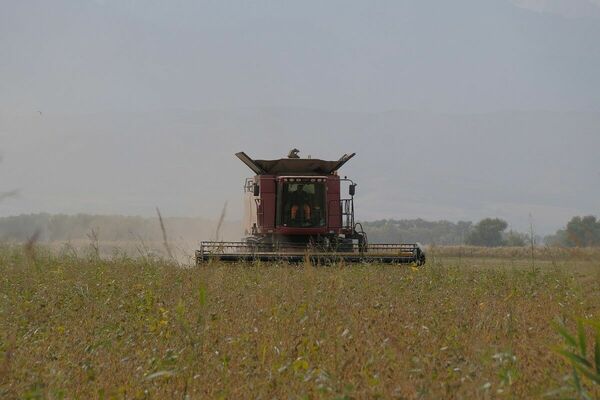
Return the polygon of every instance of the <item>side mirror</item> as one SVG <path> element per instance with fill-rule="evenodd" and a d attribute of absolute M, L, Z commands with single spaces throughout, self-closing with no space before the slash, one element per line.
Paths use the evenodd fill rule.
<path fill-rule="evenodd" d="M 351 184 L 349 187 L 349 194 L 350 196 L 354 196 L 355 195 L 356 187 L 358 185 L 354 184 Z"/>
<path fill-rule="evenodd" d="M 253 186 L 253 194 L 255 197 L 259 196 L 260 192 L 260 190 L 258 189 L 260 189 L 258 184 L 254 183 Z"/>

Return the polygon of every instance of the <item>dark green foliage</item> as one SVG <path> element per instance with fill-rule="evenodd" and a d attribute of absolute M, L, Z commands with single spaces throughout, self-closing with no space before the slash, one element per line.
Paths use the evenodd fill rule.
<path fill-rule="evenodd" d="M 600 221 L 597 220 L 595 216 L 586 216 L 584 217 L 575 217 L 567 224 L 566 231 L 568 240 L 567 245 L 577 247 L 600 246 Z"/>
<path fill-rule="evenodd" d="M 504 245 L 503 232 L 508 226 L 506 221 L 496 218 L 487 218 L 482 220 L 474 226 L 472 230 L 467 237 L 467 244 L 477 246 L 481 246 L 496 247 Z"/>
<path fill-rule="evenodd" d="M 570 247 L 596 247 L 600 246 L 600 221 L 594 216 L 586 216 L 582 217 L 576 216 L 570 220 L 565 229 L 560 230 L 554 235 L 548 236 L 545 240 L 547 244 Z"/>
<path fill-rule="evenodd" d="M 571 387 L 565 387 L 561 388 L 561 392 L 570 390 L 575 393 L 577 399 L 592 399 L 584 384 L 597 387 L 600 383 L 600 323 L 592 321 L 579 321 L 577 325 L 577 334 L 573 335 L 562 325 L 555 325 L 557 331 L 563 338 L 565 345 L 556 350 L 566 361 L 570 363 L 573 369 L 571 382 Z M 589 325 L 592 329 L 594 338 L 593 349 L 588 348 L 585 324 Z M 588 354 L 589 349 L 593 351 L 593 360 Z"/>

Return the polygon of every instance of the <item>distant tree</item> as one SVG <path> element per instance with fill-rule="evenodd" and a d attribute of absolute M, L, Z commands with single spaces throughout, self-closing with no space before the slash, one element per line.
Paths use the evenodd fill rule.
<path fill-rule="evenodd" d="M 571 219 L 566 227 L 566 245 L 570 247 L 583 247 L 600 246 L 600 221 L 594 216 L 586 216 L 582 217 L 576 216 Z"/>
<path fill-rule="evenodd" d="M 569 246 L 567 233 L 565 229 L 560 229 L 554 234 L 548 235 L 544 237 L 543 242 L 544 240 L 544 244 L 551 246 Z"/>
<path fill-rule="evenodd" d="M 487 218 L 482 220 L 477 224 L 473 228 L 467 237 L 466 244 L 477 246 L 483 246 L 496 247 L 504 245 L 503 236 L 503 232 L 508 226 L 506 221 L 496 218 Z"/>
<path fill-rule="evenodd" d="M 548 245 L 571 247 L 596 247 L 600 246 L 600 221 L 594 216 L 585 216 L 583 217 L 577 216 L 572 218 L 564 229 L 559 229 L 555 234 L 546 236 L 543 241 Z"/>
<path fill-rule="evenodd" d="M 454 245 L 463 244 L 466 236 L 472 227 L 472 222 L 460 221 L 456 223 L 448 221 L 427 221 L 422 219 L 402 220 L 385 219 L 387 220 L 367 221 L 361 221 L 371 243 L 389 243 L 412 242 L 419 242 L 423 244 Z"/>
<path fill-rule="evenodd" d="M 503 239 L 503 245 L 507 246 L 516 247 L 521 247 L 526 245 L 531 239 L 525 234 L 511 230 L 507 232 Z"/>

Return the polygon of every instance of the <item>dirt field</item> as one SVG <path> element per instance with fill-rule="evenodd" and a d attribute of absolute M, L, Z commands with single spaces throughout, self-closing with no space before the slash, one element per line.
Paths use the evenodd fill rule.
<path fill-rule="evenodd" d="M 410 266 L 335 266 L 325 267 L 277 265 L 228 266 L 215 263 L 205 267 L 184 267 L 148 258 L 132 259 L 116 255 L 108 260 L 82 254 L 52 255 L 40 249 L 27 253 L 16 247 L 0 249 L 0 398 L 116 398 L 120 399 L 273 398 L 305 399 L 420 398 L 540 398 L 551 392 L 563 396 L 572 395 L 571 366 L 553 350 L 564 343 L 552 322 L 564 323 L 569 331 L 575 331 L 575 318 L 600 319 L 600 260 L 595 253 L 538 255 L 533 263 L 526 253 L 463 252 L 434 250 L 426 266 L 418 269 Z M 592 398 L 600 392 L 584 380 Z"/>

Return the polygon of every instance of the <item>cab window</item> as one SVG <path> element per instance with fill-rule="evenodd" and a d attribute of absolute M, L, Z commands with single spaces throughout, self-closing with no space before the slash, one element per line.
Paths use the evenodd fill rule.
<path fill-rule="evenodd" d="M 278 190 L 279 197 L 277 215 L 279 225 L 289 227 L 322 227 L 326 225 L 325 206 L 325 182 L 303 181 L 299 180 L 297 181 L 288 181 L 280 182 Z"/>

